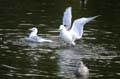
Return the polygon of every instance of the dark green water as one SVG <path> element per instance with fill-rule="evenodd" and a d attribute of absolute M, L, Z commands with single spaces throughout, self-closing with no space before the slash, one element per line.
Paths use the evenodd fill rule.
<path fill-rule="evenodd" d="M 76 68 L 78 62 L 82 60 L 90 70 L 90 74 L 89 79 L 120 79 L 120 1 L 118 0 L 88 0 L 87 4 L 85 5 L 80 4 L 80 0 L 0 0 L 0 48 L 0 79 L 76 79 L 73 73 L 73 72 Z M 64 45 L 59 38 L 59 33 L 58 29 L 62 21 L 63 12 L 68 6 L 72 6 L 72 10 L 73 20 L 82 17 L 86 17 L 98 15 L 102 15 L 94 21 L 85 25 L 84 34 L 83 38 L 79 41 L 77 41 L 77 45 L 74 47 L 65 47 Z M 32 26 L 36 26 L 39 30 L 39 31 L 38 35 L 50 39 L 51 39 L 55 42 L 52 44 L 47 44 L 25 43 L 19 40 L 21 39 L 27 36 L 28 36 L 29 32 L 28 29 L 34 27 Z"/>

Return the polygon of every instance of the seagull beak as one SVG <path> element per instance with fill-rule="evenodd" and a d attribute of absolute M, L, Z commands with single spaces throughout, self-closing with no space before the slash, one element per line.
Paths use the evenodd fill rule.
<path fill-rule="evenodd" d="M 58 31 L 62 30 L 61 29 L 61 27 L 59 27 Z"/>
<path fill-rule="evenodd" d="M 60 30 L 62 29 L 58 29 L 58 32 L 62 31 Z"/>
<path fill-rule="evenodd" d="M 64 25 L 60 25 L 59 30 L 60 32 L 64 27 Z"/>
<path fill-rule="evenodd" d="M 62 28 L 57 29 L 60 31 L 61 29 Z"/>
<path fill-rule="evenodd" d="M 29 31 L 32 31 L 32 29 L 29 29 Z"/>

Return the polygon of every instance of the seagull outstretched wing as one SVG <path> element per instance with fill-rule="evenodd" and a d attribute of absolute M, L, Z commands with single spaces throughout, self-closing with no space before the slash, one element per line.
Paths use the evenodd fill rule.
<path fill-rule="evenodd" d="M 72 11 L 72 7 L 68 7 L 65 11 L 64 13 L 63 20 L 63 25 L 66 25 L 64 26 L 68 29 L 66 30 L 70 29 L 71 25 L 72 15 L 71 9 Z"/>
<path fill-rule="evenodd" d="M 92 16 L 94 17 L 84 18 L 76 19 L 73 23 L 72 28 L 70 30 L 71 35 L 72 34 L 74 40 L 82 38 L 84 25 L 89 22 L 93 20 L 99 16 Z"/>

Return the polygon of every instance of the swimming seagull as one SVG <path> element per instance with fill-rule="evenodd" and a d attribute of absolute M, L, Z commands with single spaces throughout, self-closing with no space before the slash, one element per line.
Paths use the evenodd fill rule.
<path fill-rule="evenodd" d="M 88 77 L 89 73 L 89 70 L 87 66 L 86 67 L 82 61 L 80 61 L 80 65 L 79 66 L 75 71 L 74 73 L 76 77 Z"/>
<path fill-rule="evenodd" d="M 32 28 L 28 30 L 32 31 L 29 35 L 29 37 L 25 38 L 26 41 L 31 42 L 37 42 L 35 43 L 40 42 L 54 42 L 51 40 L 45 39 L 41 37 L 40 37 L 37 35 L 38 31 L 39 30 L 35 27 Z"/>
<path fill-rule="evenodd" d="M 74 20 L 73 24 L 72 25 L 71 27 L 71 23 L 72 15 L 71 11 L 71 7 L 69 7 L 65 10 L 63 18 L 63 23 L 64 24 L 60 25 L 59 31 L 60 29 L 60 38 L 61 36 L 62 40 L 65 40 L 63 41 L 70 45 L 75 45 L 75 40 L 82 38 L 84 25 L 89 22 L 93 20 L 99 16 L 95 16 L 86 18 L 85 17 Z"/>

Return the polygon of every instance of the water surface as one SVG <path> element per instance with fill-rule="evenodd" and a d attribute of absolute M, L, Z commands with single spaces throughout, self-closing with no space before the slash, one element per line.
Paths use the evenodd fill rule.
<path fill-rule="evenodd" d="M 80 1 L 76 0 L 59 0 L 61 1 L 53 0 L 30 0 L 32 1 L 27 0 L 21 1 L 23 0 L 10 0 L 12 1 L 6 0 L 0 0 L 0 40 L 1 42 L 0 47 L 1 45 L 0 54 L 0 79 L 76 79 L 74 74 L 74 71 L 78 65 L 79 61 L 83 61 L 85 64 L 90 70 L 90 74 L 89 79 L 119 79 L 120 77 L 120 30 L 119 32 L 120 26 L 120 17 L 119 19 L 120 13 L 120 1 L 118 0 L 100 0 L 102 1 L 94 0 L 88 0 L 86 4 L 80 4 Z M 62 22 L 62 18 L 64 10 L 69 6 L 72 6 L 72 10 L 73 20 L 82 17 L 86 17 L 98 15 L 102 15 L 101 16 L 92 22 L 85 25 L 83 38 L 79 41 L 76 41 L 77 46 L 71 47 L 66 47 L 59 37 L 59 32 L 58 30 L 59 26 Z M 21 40 L 26 37 L 31 32 L 27 29 L 34 27 L 35 25 L 39 30 L 39 31 L 38 35 L 52 40 L 55 42 L 53 43 L 47 43 L 43 44 L 35 43 L 27 43 Z"/>

